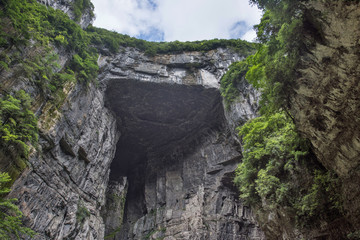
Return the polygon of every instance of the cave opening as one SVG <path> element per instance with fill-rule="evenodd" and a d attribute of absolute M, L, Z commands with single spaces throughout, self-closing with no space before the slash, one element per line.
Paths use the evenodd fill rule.
<path fill-rule="evenodd" d="M 124 215 L 124 223 L 133 223 L 148 212 L 144 190 L 146 182 L 155 178 L 151 175 L 157 175 L 164 168 L 175 167 L 181 156 L 191 153 L 208 133 L 224 128 L 224 112 L 221 97 L 218 89 L 208 88 L 197 85 L 192 86 L 176 84 L 145 82 L 128 79 L 126 80 L 110 80 L 106 92 L 106 106 L 113 111 L 116 116 L 120 135 L 115 156 L 110 168 L 110 181 L 116 181 L 125 176 L 128 180 L 128 187 Z M 157 199 L 158 204 L 164 204 L 162 200 Z M 123 231 L 128 231 L 125 226 Z M 175 158 L 174 155 L 182 155 Z"/>

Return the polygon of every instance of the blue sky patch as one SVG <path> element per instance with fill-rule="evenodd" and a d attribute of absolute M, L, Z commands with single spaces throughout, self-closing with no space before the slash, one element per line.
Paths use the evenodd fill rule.
<path fill-rule="evenodd" d="M 159 29 L 152 27 L 145 33 L 143 32 L 136 36 L 137 38 L 149 41 L 153 41 L 158 42 L 164 41 L 164 32 Z"/>

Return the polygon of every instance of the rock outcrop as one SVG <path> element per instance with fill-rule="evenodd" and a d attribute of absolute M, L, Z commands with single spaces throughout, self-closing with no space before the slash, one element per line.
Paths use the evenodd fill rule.
<path fill-rule="evenodd" d="M 119 137 L 116 128 L 116 119 L 104 106 L 103 94 L 92 86 L 85 93 L 81 86 L 76 86 L 67 98 L 67 103 L 61 109 L 61 115 L 56 122 L 51 122 L 49 129 L 47 125 L 40 125 L 41 133 L 39 141 L 41 149 L 30 157 L 30 166 L 14 184 L 10 197 L 16 197 L 23 212 L 28 220 L 28 225 L 39 233 L 35 239 L 102 239 L 104 235 L 103 222 L 100 212 L 100 207 L 106 203 L 105 194 L 109 177 L 109 168 L 115 153 L 115 146 Z M 80 220 L 78 216 L 81 209 L 88 211 L 89 216 Z M 44 118 L 49 112 L 44 112 L 40 115 L 40 119 Z"/>
<path fill-rule="evenodd" d="M 360 106 L 359 80 L 360 72 L 359 66 L 360 62 L 360 31 L 357 27 L 360 23 L 360 3 L 356 1 L 309 1 L 305 6 L 305 44 L 306 48 L 302 53 L 300 76 L 297 80 L 297 86 L 296 93 L 291 102 L 292 110 L 297 128 L 304 136 L 310 140 L 317 158 L 327 169 L 332 170 L 342 179 L 342 195 L 344 199 L 344 206 L 349 222 L 353 223 L 356 230 L 360 228 L 360 194 L 359 190 L 360 170 L 360 120 L 359 116 Z"/>
<path fill-rule="evenodd" d="M 225 118 L 221 98 L 218 90 L 220 78 L 230 63 L 241 58 L 229 50 L 219 49 L 205 53 L 196 52 L 174 55 L 161 55 L 151 58 L 133 50 L 117 56 L 105 67 L 100 79 L 108 85 L 105 94 L 106 104 L 117 116 L 121 136 L 117 146 L 117 152 L 111 167 L 110 179 L 114 182 L 127 176 L 129 184 L 124 212 L 124 223 L 122 228 L 113 226 L 106 232 L 117 239 L 248 239 L 262 239 L 263 235 L 256 223 L 249 208 L 243 205 L 237 198 L 237 192 L 232 183 L 232 175 L 241 157 L 239 146 L 232 138 L 232 133 Z M 257 94 L 249 88 L 244 88 L 245 95 L 239 116 L 231 118 L 243 121 L 255 115 Z"/>
<path fill-rule="evenodd" d="M 26 217 L 26 224 L 39 233 L 34 239 L 102 239 L 106 236 L 116 239 L 264 239 L 250 209 L 242 204 L 232 183 L 232 176 L 241 158 L 240 147 L 234 136 L 234 126 L 255 116 L 258 94 L 247 84 L 242 90 L 242 95 L 229 111 L 224 111 L 219 89 L 219 80 L 232 62 L 240 60 L 244 57 L 228 49 L 219 49 L 207 52 L 193 52 L 159 55 L 150 58 L 134 48 L 127 48 L 115 55 L 100 56 L 98 62 L 100 67 L 99 86 L 70 83 L 63 88 L 65 99 L 58 109 L 45 99 L 40 98 L 34 84 L 2 78 L 3 82 L 15 89 L 27 88 L 30 95 L 38 101 L 33 107 L 38 116 L 40 133 L 39 149 L 31 154 L 29 167 L 14 184 L 10 197 L 17 197 L 20 208 Z M 59 56 L 65 63 L 67 56 Z"/>

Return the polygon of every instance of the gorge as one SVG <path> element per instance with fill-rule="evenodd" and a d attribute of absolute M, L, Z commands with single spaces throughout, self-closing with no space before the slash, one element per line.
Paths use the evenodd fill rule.
<path fill-rule="evenodd" d="M 76 1 L 39 0 L 25 3 L 39 11 L 47 12 L 49 21 L 59 21 L 54 31 L 64 27 L 65 32 L 45 32 L 46 39 L 36 31 L 28 40 L 20 28 L 12 25 L 12 15 L 1 15 L 4 26 L 2 38 L 11 43 L 1 43 L 0 95 L 2 99 L 2 114 L 6 112 L 5 102 L 23 90 L 32 98 L 31 109 L 37 117 L 38 142 L 24 141 L 30 147 L 27 161 L 16 146 L 0 142 L 0 170 L 9 172 L 14 181 L 6 198 L 17 198 L 16 204 L 24 215 L 23 224 L 37 232 L 33 239 L 217 239 L 221 240 L 306 239 L 360 239 L 360 221 L 359 166 L 360 162 L 359 97 L 360 29 L 360 1 L 300 1 L 303 13 L 299 54 L 294 83 L 286 85 L 286 110 L 298 132 L 306 141 L 310 150 L 308 161 L 313 169 L 296 168 L 302 161 L 292 169 L 282 171 L 282 175 L 310 189 L 302 207 L 288 202 L 273 207 L 270 193 L 253 205 L 240 198 L 239 186 L 234 184 L 234 178 L 246 154 L 245 141 L 238 134 L 240 126 L 261 115 L 262 93 L 266 87 L 255 88 L 245 80 L 245 75 L 234 75 L 233 88 L 225 92 L 223 78 L 227 71 L 230 76 L 237 62 L 247 62 L 246 58 L 260 48 L 258 44 L 226 41 L 193 43 L 171 43 L 174 49 L 163 50 L 160 45 L 155 45 L 120 36 L 119 44 L 111 38 L 115 34 L 89 26 L 93 15 L 91 2 L 84 0 L 80 16 L 76 10 Z M 317 202 L 311 198 L 322 190 L 316 183 L 330 189 L 329 181 L 338 188 L 334 199 L 331 190 L 324 190 L 332 202 Z M 299 224 L 299 210 L 306 212 L 301 220 L 309 216 L 312 223 Z M 320 170 L 327 173 L 335 178 L 327 180 L 316 175 Z M 16 1 L 1 2 L 5 13 Z M 232 92 L 236 92 L 236 98 L 226 99 Z M 10 121 L 2 116 L 2 126 Z M 309 212 L 325 208 L 311 216 Z M 66 15 L 56 11 L 51 12 L 53 8 L 63 11 Z M 1 129 L 2 136 L 6 136 L 6 131 Z M 34 69 L 29 73 L 29 66 Z"/>

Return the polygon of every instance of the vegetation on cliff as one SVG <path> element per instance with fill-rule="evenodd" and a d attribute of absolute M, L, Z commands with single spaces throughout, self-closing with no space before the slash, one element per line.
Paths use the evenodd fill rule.
<path fill-rule="evenodd" d="M 296 131 L 296 129 L 290 118 L 283 112 L 276 113 L 262 116 L 252 120 L 239 128 L 239 135 L 242 136 L 243 144 L 243 160 L 236 172 L 235 182 L 239 187 L 241 193 L 240 197 L 245 200 L 248 204 L 264 214 L 271 212 L 275 212 L 279 209 L 290 209 L 288 213 L 294 216 L 298 226 L 304 227 L 315 222 L 320 214 L 324 217 L 330 217 L 335 214 L 341 209 L 340 202 L 340 197 L 337 192 L 338 186 L 338 181 L 334 174 L 328 171 L 319 164 L 311 153 L 307 141 L 301 138 Z"/>
<path fill-rule="evenodd" d="M 7 199 L 2 196 L 10 192 L 10 189 L 5 186 L 11 181 L 10 176 L 6 173 L 0 173 L 0 238 L 4 240 L 23 239 L 25 235 L 30 236 L 28 237 L 33 237 L 36 233 L 29 228 L 23 226 L 21 217 L 22 218 L 23 214 L 19 209 L 14 203 L 18 199 Z"/>
<path fill-rule="evenodd" d="M 6 183 L 9 187 L 27 166 L 27 160 L 31 151 L 37 145 L 38 135 L 37 120 L 33 112 L 35 109 L 44 112 L 39 118 L 42 127 L 47 126 L 46 118 L 57 118 L 54 113 L 59 112 L 69 92 L 76 84 L 86 89 L 90 84 L 95 84 L 99 68 L 97 62 L 100 54 L 112 54 L 123 50 L 127 47 L 133 47 L 142 51 L 150 57 L 156 54 L 179 53 L 186 51 L 207 51 L 219 48 L 231 48 L 244 54 L 253 53 L 255 44 L 240 40 L 223 40 L 217 39 L 206 41 L 187 42 L 183 43 L 178 41 L 166 43 L 149 42 L 91 26 L 84 30 L 64 13 L 41 4 L 34 0 L 1 0 L 0 5 L 0 74 L 5 77 L 1 79 L 0 90 L 0 170 L 8 172 L 11 177 L 12 181 L 6 178 Z M 93 6 L 89 0 L 74 0 L 71 8 L 78 23 L 84 14 L 89 14 L 93 16 L 92 10 Z M 19 211 L 7 204 L 10 209 L 2 211 L 11 213 L 11 217 L 5 216 L 7 220 L 14 216 L 14 221 L 19 225 L 16 231 L 31 235 L 31 231 L 20 227 L 21 221 L 21 216 Z M 10 233 L 3 224 L 0 228 L 2 238 L 18 236 L 16 232 Z M 89 214 L 80 206 L 77 216 L 79 223 L 83 221 Z M 36 100 L 31 102 L 28 93 Z M 8 190 L 0 194 L 6 195 Z M 8 200 L 12 203 L 16 200 Z M 16 90 L 11 87 L 16 86 Z M 42 123 L 41 119 L 45 119 Z"/>
<path fill-rule="evenodd" d="M 265 11 L 260 24 L 255 26 L 257 33 L 257 38 L 260 43 L 256 53 L 239 63 L 234 64 L 221 80 L 221 91 L 228 106 L 235 99 L 238 91 L 237 84 L 245 78 L 250 83 L 261 92 L 260 109 L 261 116 L 238 128 L 239 134 L 243 142 L 243 160 L 237 169 L 234 181 L 240 190 L 240 197 L 255 209 L 261 224 L 265 226 L 268 222 L 266 216 L 272 213 L 287 216 L 299 229 L 312 229 L 323 221 L 330 223 L 335 219 L 342 217 L 342 203 L 340 189 L 340 181 L 334 173 L 324 168 L 312 153 L 310 144 L 298 134 L 289 110 L 290 96 L 295 93 L 297 70 L 300 60 L 299 53 L 303 47 L 301 37 L 304 30 L 303 9 L 302 1 L 294 1 L 252 0 L 251 2 Z"/>
<path fill-rule="evenodd" d="M 3 96 L 0 100 L 0 155 L 0 164 L 2 171 L 6 171 L 10 174 L 11 178 L 15 180 L 22 171 L 27 166 L 26 164 L 29 154 L 29 144 L 36 144 L 38 138 L 37 129 L 37 120 L 33 113 L 30 109 L 31 105 L 31 101 L 28 95 L 22 90 L 16 92 L 14 96 L 8 95 Z"/>
<path fill-rule="evenodd" d="M 226 107 L 229 108 L 230 104 L 239 96 L 240 89 L 239 91 L 239 85 L 242 81 L 246 81 L 245 76 L 248 70 L 248 65 L 246 60 L 238 62 L 236 62 L 230 65 L 228 70 L 221 79 L 220 84 L 220 91 L 223 98 L 225 102 Z"/>
<path fill-rule="evenodd" d="M 0 72 L 9 69 L 20 63 L 21 67 L 27 73 L 27 77 L 38 84 L 41 88 L 45 97 L 62 95 L 60 91 L 67 81 L 76 79 L 87 84 L 95 80 L 98 70 L 97 60 L 99 53 L 106 54 L 118 52 L 121 47 L 135 47 L 152 57 L 156 54 L 177 53 L 185 51 L 207 51 L 221 47 L 229 47 L 246 54 L 253 52 L 255 45 L 242 40 L 222 40 L 216 39 L 207 41 L 185 42 L 150 42 L 114 32 L 90 26 L 85 31 L 64 13 L 40 4 L 33 0 L 7 0 L 1 2 L 0 20 L 2 24 L 0 35 Z M 58 64 L 58 51 L 65 51 L 71 54 L 72 60 L 63 67 Z M 78 8 L 80 12 L 88 8 L 89 0 L 74 1 L 74 12 Z"/>
<path fill-rule="evenodd" d="M 119 51 L 121 47 L 134 47 L 142 50 L 145 54 L 152 55 L 160 53 L 177 53 L 185 51 L 207 51 L 221 47 L 230 47 L 245 54 L 253 51 L 254 45 L 241 40 L 220 40 L 216 39 L 207 41 L 187 42 L 183 43 L 178 41 L 166 43 L 149 42 L 91 26 L 84 30 L 64 13 L 60 11 L 43 5 L 34 0 L 5 0 L 0 2 L 0 20 L 2 24 L 0 30 L 0 73 L 12 70 L 14 78 L 28 81 L 39 90 L 41 98 L 53 103 L 54 108 L 59 108 L 64 101 L 65 97 L 64 89 L 67 84 L 79 82 L 87 85 L 91 82 L 95 82 L 99 68 L 97 64 L 98 54 L 106 51 L 115 52 Z M 73 2 L 73 10 L 78 18 L 87 9 L 93 9 L 90 0 L 78 0 Z M 15 93 L 5 87 L 7 85 L 0 85 L 0 92 L 6 99 L 2 100 L 3 105 L 12 100 Z M 60 66 L 59 53 L 66 53 L 71 60 Z M 2 143 L 7 139 L 4 124 L 2 132 Z M 2 118 L 7 119 L 4 109 Z M 8 146 L 1 143 L 5 150 Z M 12 178 L 16 178 L 16 174 L 11 174 Z M 22 141 L 23 145 L 26 146 L 26 141 Z"/>
<path fill-rule="evenodd" d="M 170 42 L 151 42 L 135 38 L 104 29 L 89 26 L 86 30 L 90 37 L 92 44 L 96 45 L 100 49 L 108 50 L 113 53 L 119 51 L 120 47 L 133 47 L 142 51 L 149 56 L 154 56 L 158 54 L 179 53 L 187 51 L 208 51 L 220 48 L 231 48 L 234 50 L 246 55 L 252 53 L 256 44 L 251 43 L 238 39 L 229 39 L 231 40 L 221 39 L 205 40 L 201 41 L 185 42 L 176 41 Z"/>
<path fill-rule="evenodd" d="M 73 20 L 78 21 L 79 21 L 83 15 L 84 15 L 87 11 L 92 19 L 95 16 L 93 12 L 94 10 L 94 6 L 91 2 L 90 0 L 74 0 L 72 4 L 72 9 L 74 13 L 75 19 Z"/>

